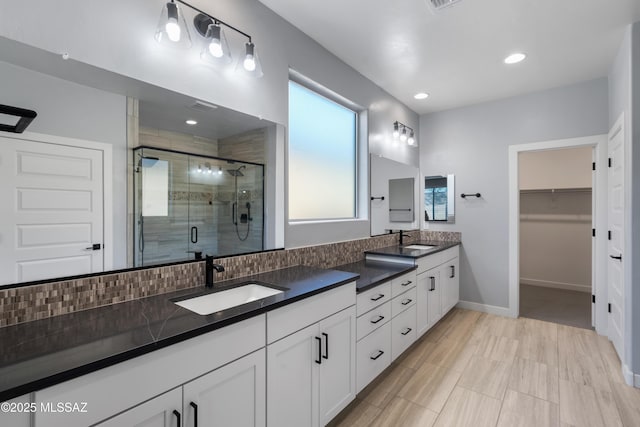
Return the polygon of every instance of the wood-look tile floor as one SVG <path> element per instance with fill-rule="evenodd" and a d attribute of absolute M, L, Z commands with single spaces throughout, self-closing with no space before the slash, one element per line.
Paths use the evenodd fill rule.
<path fill-rule="evenodd" d="M 475 427 L 614 426 L 640 426 L 640 390 L 626 385 L 621 374 L 620 362 L 610 342 L 593 331 L 526 318 L 513 319 L 455 308 L 420 339 L 372 383 L 357 396 L 356 400 L 331 422 L 331 427 L 405 426 L 428 427 L 471 426 Z"/>

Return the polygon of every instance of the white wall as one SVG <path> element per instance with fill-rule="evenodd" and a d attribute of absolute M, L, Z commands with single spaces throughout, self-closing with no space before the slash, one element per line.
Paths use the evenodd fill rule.
<path fill-rule="evenodd" d="M 1 103 L 34 110 L 39 114 L 26 130 L 32 132 L 88 140 L 111 144 L 113 148 L 113 195 L 126 194 L 126 97 L 87 87 L 12 65 L 5 62 L 0 62 L 0 80 L 3 84 Z M 126 268 L 126 200 L 122 197 L 113 197 L 114 215 L 114 248 L 104 249 L 113 251 L 114 259 L 114 268 Z"/>
<path fill-rule="evenodd" d="M 348 66 L 296 28 L 255 0 L 219 0 L 214 5 L 204 0 L 193 0 L 193 4 L 251 34 L 258 49 L 264 72 L 264 78 L 253 80 L 222 70 L 215 70 L 201 63 L 199 56 L 200 45 L 188 51 L 167 50 L 152 39 L 165 0 L 147 0 L 143 1 L 113 0 L 108 2 L 63 0 L 52 2 L 45 0 L 25 0 L 3 4 L 0 20 L 0 36 L 56 53 L 68 52 L 72 59 L 210 102 L 284 124 L 288 116 L 288 71 L 290 67 L 367 109 L 370 152 L 418 167 L 417 149 L 392 143 L 392 123 L 397 120 L 415 129 L 418 123 L 418 115 Z M 286 226 L 286 246 L 296 246 L 364 237 L 369 235 L 369 221 Z M 231 32 L 226 32 L 233 49 L 241 49 L 244 40 Z M 200 43 L 199 36 L 192 31 L 192 38 Z"/>
<path fill-rule="evenodd" d="M 420 118 L 421 174 L 452 173 L 456 175 L 457 193 L 482 193 L 482 198 L 456 199 L 456 224 L 428 224 L 431 230 L 462 231 L 463 245 L 461 255 L 461 300 L 500 307 L 508 307 L 509 296 L 508 277 L 508 149 L 510 145 L 607 133 L 607 80 L 603 78 L 591 81 L 511 98 L 425 115 Z"/>

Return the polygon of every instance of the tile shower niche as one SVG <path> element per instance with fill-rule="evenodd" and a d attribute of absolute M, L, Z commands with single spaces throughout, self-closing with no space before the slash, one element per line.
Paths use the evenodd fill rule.
<path fill-rule="evenodd" d="M 134 267 L 198 258 L 207 254 L 219 256 L 259 251 L 264 250 L 264 165 L 237 160 L 209 157 L 148 147 L 139 147 L 134 150 Z"/>

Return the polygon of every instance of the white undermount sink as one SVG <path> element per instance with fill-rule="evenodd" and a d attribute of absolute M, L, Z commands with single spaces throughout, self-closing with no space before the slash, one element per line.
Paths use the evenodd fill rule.
<path fill-rule="evenodd" d="M 254 301 L 262 299 L 282 293 L 284 291 L 254 283 L 249 283 L 238 287 L 180 301 L 174 303 L 182 307 L 201 315 L 206 315 Z"/>
<path fill-rule="evenodd" d="M 417 244 L 412 244 L 414 245 L 403 246 L 403 249 L 421 250 L 425 250 L 430 249 L 436 247 L 434 246 L 425 245 Z"/>

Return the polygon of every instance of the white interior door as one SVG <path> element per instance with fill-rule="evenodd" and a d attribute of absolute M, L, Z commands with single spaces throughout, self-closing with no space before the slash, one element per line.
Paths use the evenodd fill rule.
<path fill-rule="evenodd" d="M 103 225 L 103 151 L 5 137 L 0 136 L 0 217 L 0 284 L 33 281 L 56 277 L 86 274 L 102 271 L 104 262 L 102 249 L 104 232 Z"/>
<path fill-rule="evenodd" d="M 623 126 L 620 120 L 610 133 L 608 145 L 608 153 L 610 164 L 608 176 L 608 229 L 610 233 L 608 244 L 608 273 L 609 323 L 608 329 L 609 337 L 621 357 L 623 353 L 623 343 L 624 307 L 623 303 L 624 293 L 624 280 L 623 267 L 625 260 L 623 255 L 624 241 L 624 141 Z"/>

